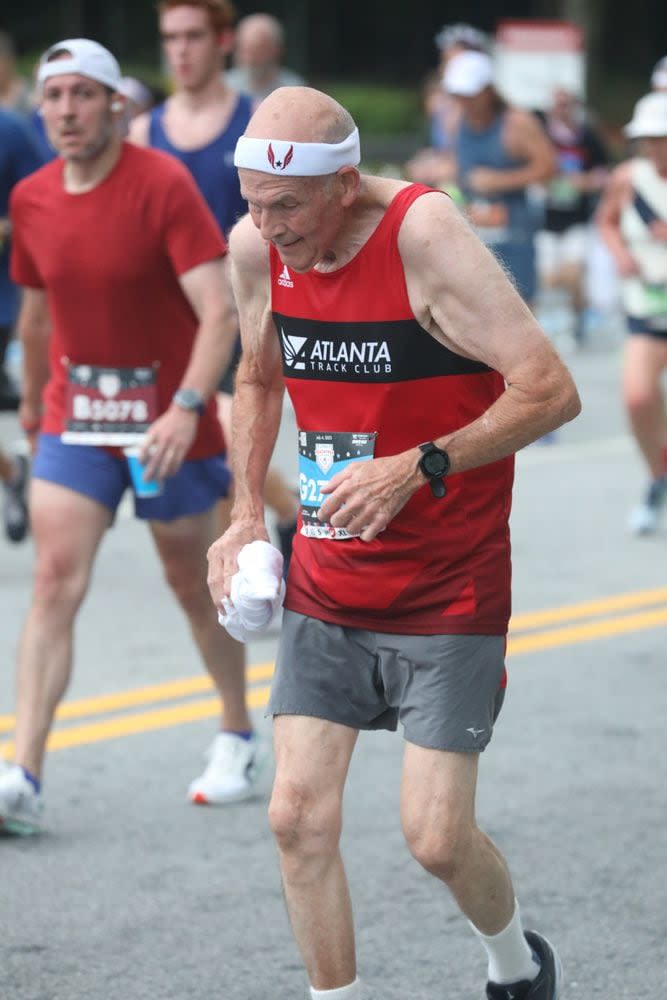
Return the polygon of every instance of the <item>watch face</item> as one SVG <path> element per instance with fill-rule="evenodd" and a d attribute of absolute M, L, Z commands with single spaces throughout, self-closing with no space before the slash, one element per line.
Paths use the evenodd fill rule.
<path fill-rule="evenodd" d="M 197 391 L 185 388 L 177 390 L 174 396 L 174 400 L 181 408 L 202 414 L 204 410 L 204 402 Z"/>
<path fill-rule="evenodd" d="M 423 456 L 422 463 L 422 467 L 429 477 L 441 477 L 447 473 L 449 466 L 449 461 L 447 455 L 439 451 L 432 451 Z"/>

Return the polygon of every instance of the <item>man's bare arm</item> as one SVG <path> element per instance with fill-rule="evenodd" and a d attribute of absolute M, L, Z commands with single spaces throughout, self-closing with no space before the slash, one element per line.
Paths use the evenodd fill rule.
<path fill-rule="evenodd" d="M 21 402 L 19 415 L 22 424 L 32 444 L 35 438 L 42 417 L 42 394 L 49 377 L 48 347 L 51 327 L 46 292 L 42 289 L 26 288 L 22 289 L 22 298 L 17 327 L 23 350 L 23 367 L 21 389 Z"/>
<path fill-rule="evenodd" d="M 232 282 L 238 309 L 242 346 L 242 353 L 236 377 L 232 414 L 231 461 L 235 491 L 230 528 L 208 551 L 208 585 L 214 604 L 218 607 L 223 597 L 230 594 L 232 576 L 236 572 L 238 553 L 244 545 L 258 539 L 269 540 L 264 515 L 263 486 L 280 423 L 284 390 L 281 355 L 270 306 L 269 256 L 267 247 L 247 215 L 237 225 L 230 235 L 230 252 L 232 260 Z"/>
<path fill-rule="evenodd" d="M 243 513 L 263 517 L 263 484 L 279 428 L 284 390 L 281 355 L 270 306 L 269 261 L 268 248 L 247 215 L 232 232 L 230 239 L 233 289 L 238 306 L 242 348 L 241 359 L 237 373 L 232 415 L 233 429 L 232 465 L 235 477 L 235 510 L 237 515 Z"/>
<path fill-rule="evenodd" d="M 228 264 L 222 258 L 199 264 L 179 277 L 179 282 L 199 321 L 198 329 L 187 367 L 181 379 L 180 388 L 195 389 L 204 401 L 213 394 L 231 354 L 236 333 L 236 316 L 228 274 Z M 147 463 L 146 476 L 151 477 L 166 478 L 175 474 L 186 457 L 197 432 L 198 415 L 172 403 L 169 407 L 151 426 L 144 440 L 141 459 Z"/>
<path fill-rule="evenodd" d="M 422 196 L 409 209 L 399 235 L 399 246 L 404 264 L 409 295 L 416 318 L 439 342 L 458 354 L 483 362 L 503 375 L 507 384 L 504 394 L 476 420 L 456 431 L 444 430 L 434 443 L 449 452 L 453 474 L 501 459 L 576 416 L 581 406 L 572 378 L 534 318 L 498 264 L 447 197 L 436 193 Z M 402 454 L 350 465 L 321 491 L 330 494 L 320 510 L 321 519 L 360 533 L 363 541 L 370 541 L 385 528 L 415 491 L 426 484 L 418 466 L 418 441 Z"/>
<path fill-rule="evenodd" d="M 449 200 L 440 195 L 428 195 L 417 200 L 406 217 L 398 241 L 404 263 L 409 294 L 418 320 L 434 337 L 458 354 L 481 361 L 504 376 L 507 389 L 483 416 L 466 427 L 441 437 L 441 446 L 449 450 L 453 471 L 461 471 L 503 458 L 576 416 L 580 409 L 579 398 L 571 376 L 532 314 L 489 250 L 481 243 Z"/>
<path fill-rule="evenodd" d="M 181 381 L 181 386 L 195 389 L 206 399 L 215 392 L 221 377 L 231 357 L 237 332 L 237 316 L 231 284 L 229 258 L 224 258 L 206 262 L 181 275 L 179 282 L 199 321 L 199 325 L 189 363 Z"/>

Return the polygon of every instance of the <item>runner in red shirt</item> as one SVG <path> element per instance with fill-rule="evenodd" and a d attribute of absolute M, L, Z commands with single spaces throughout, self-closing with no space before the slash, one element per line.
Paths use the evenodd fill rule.
<path fill-rule="evenodd" d="M 141 482 L 135 487 L 136 515 L 148 521 L 166 576 L 187 617 L 206 666 L 224 702 L 221 726 L 241 748 L 224 775 L 218 773 L 214 801 L 244 798 L 250 791 L 255 743 L 246 707 L 243 648 L 220 629 L 210 605 L 202 567 L 215 531 L 214 507 L 231 482 L 213 397 L 220 374 L 228 360 L 235 333 L 235 313 L 227 273 L 225 240 L 186 169 L 166 154 L 137 148 L 121 140 L 118 124 L 124 105 L 118 91 L 121 70 L 111 53 L 93 41 L 75 38 L 51 47 L 41 62 L 42 109 L 49 137 L 61 156 L 14 188 L 11 209 L 14 232 L 12 271 L 24 294 L 19 326 L 26 356 L 20 419 L 35 448 L 30 516 L 36 547 L 35 588 L 19 652 L 15 765 L 0 774 L 0 827 L 25 834 L 40 830 L 42 809 L 41 774 L 49 728 L 71 672 L 73 626 L 99 545 L 131 480 L 123 446 L 139 444 L 145 479 L 158 481 L 151 497 Z"/>
<path fill-rule="evenodd" d="M 479 755 L 488 744 L 503 700 L 505 640 L 510 607 L 509 521 L 513 452 L 576 415 L 580 404 L 572 379 L 499 265 L 444 193 L 358 172 L 360 141 L 351 115 L 329 97 L 309 88 L 281 88 L 262 102 L 237 145 L 235 159 L 249 213 L 230 234 L 232 268 L 243 346 L 234 399 L 233 468 L 237 472 L 231 528 L 209 551 L 211 593 L 216 604 L 228 599 L 241 548 L 266 536 L 261 490 L 278 425 L 284 386 L 290 393 L 297 421 L 302 512 L 288 579 L 280 642 L 268 711 L 273 718 L 276 771 L 270 810 L 290 920 L 309 975 L 312 999 L 359 1000 L 352 908 L 339 846 L 344 786 L 359 730 L 404 728 L 405 743 L 400 816 L 410 850 L 425 869 L 447 885 L 487 951 L 489 1000 L 558 1000 L 561 963 L 544 936 L 524 929 L 506 863 L 474 818 Z"/>

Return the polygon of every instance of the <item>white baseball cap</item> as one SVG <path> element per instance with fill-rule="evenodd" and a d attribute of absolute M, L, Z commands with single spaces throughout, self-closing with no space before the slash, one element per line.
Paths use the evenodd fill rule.
<path fill-rule="evenodd" d="M 41 58 L 37 78 L 39 84 L 43 84 L 46 80 L 58 75 L 73 73 L 85 76 L 117 91 L 121 90 L 121 69 L 115 57 L 104 47 L 91 39 L 78 38 L 64 40 L 50 47 Z M 56 59 L 51 58 L 58 53 L 63 53 L 63 57 Z"/>
<path fill-rule="evenodd" d="M 627 138 L 657 138 L 667 136 L 667 93 L 653 92 L 643 97 L 636 103 L 631 121 L 623 128 Z"/>
<path fill-rule="evenodd" d="M 667 89 L 667 55 L 658 61 L 652 72 L 651 83 L 654 89 Z"/>
<path fill-rule="evenodd" d="M 493 82 L 493 64 L 491 58 L 485 53 L 477 51 L 465 51 L 458 54 L 448 63 L 443 76 L 443 86 L 445 90 L 454 95 L 466 97 L 477 96 L 482 90 Z"/>

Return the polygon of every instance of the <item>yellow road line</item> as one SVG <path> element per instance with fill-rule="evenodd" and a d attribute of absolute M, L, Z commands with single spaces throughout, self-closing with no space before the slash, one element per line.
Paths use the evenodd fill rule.
<path fill-rule="evenodd" d="M 525 636 L 510 638 L 508 642 L 508 655 L 515 655 L 588 641 L 596 640 L 627 633 L 667 625 L 667 608 L 662 608 L 657 610 L 584 624 Z"/>
<path fill-rule="evenodd" d="M 520 630 L 529 629 L 559 622 L 595 616 L 610 612 L 663 603 L 667 603 L 667 587 L 629 593 L 536 612 L 531 612 L 513 616 L 510 621 L 509 629 L 511 634 Z"/>
<path fill-rule="evenodd" d="M 217 697 L 208 698 L 137 714 L 117 716 L 101 721 L 53 731 L 49 738 L 47 747 L 50 751 L 88 744 L 101 742 L 124 736 L 167 728 L 186 723 L 217 716 L 220 712 L 220 703 Z M 269 685 L 251 689 L 248 693 L 248 706 L 252 709 L 262 707 L 268 702 Z M 13 742 L 7 742 L 1 748 L 4 755 L 9 758 L 13 753 Z"/>
<path fill-rule="evenodd" d="M 163 701 L 167 701 L 213 690 L 213 684 L 209 676 L 203 674 L 200 676 L 172 681 L 133 690 L 119 692 L 63 703 L 56 713 L 56 720 L 73 719 Z M 274 668 L 273 663 L 264 663 L 247 668 L 247 678 L 249 685 L 257 681 L 270 679 Z M 13 715 L 0 716 L 0 733 L 13 731 L 15 720 Z"/>
<path fill-rule="evenodd" d="M 165 728 L 216 716 L 220 710 L 219 698 L 213 696 L 144 712 L 119 715 L 100 721 L 54 730 L 50 735 L 48 749 L 52 750 L 108 740 L 131 734 Z M 508 655 L 513 656 L 601 639 L 667 625 L 667 606 L 651 610 L 523 635 L 509 634 Z M 135 707 L 153 702 L 171 700 L 213 689 L 210 679 L 204 675 L 63 704 L 56 715 L 59 721 Z M 520 627 L 535 627 L 540 622 L 556 622 L 628 607 L 657 603 L 667 598 L 667 587 L 600 600 L 519 616 Z M 248 688 L 248 703 L 250 708 L 265 707 L 270 691 L 269 685 Z M 248 668 L 248 682 L 270 679 L 274 668 L 273 663 L 264 663 Z M 12 732 L 15 720 L 13 716 L 0 716 L 0 732 Z M 6 756 L 12 756 L 13 744 L 9 742 L 0 747 L 0 751 Z"/>

